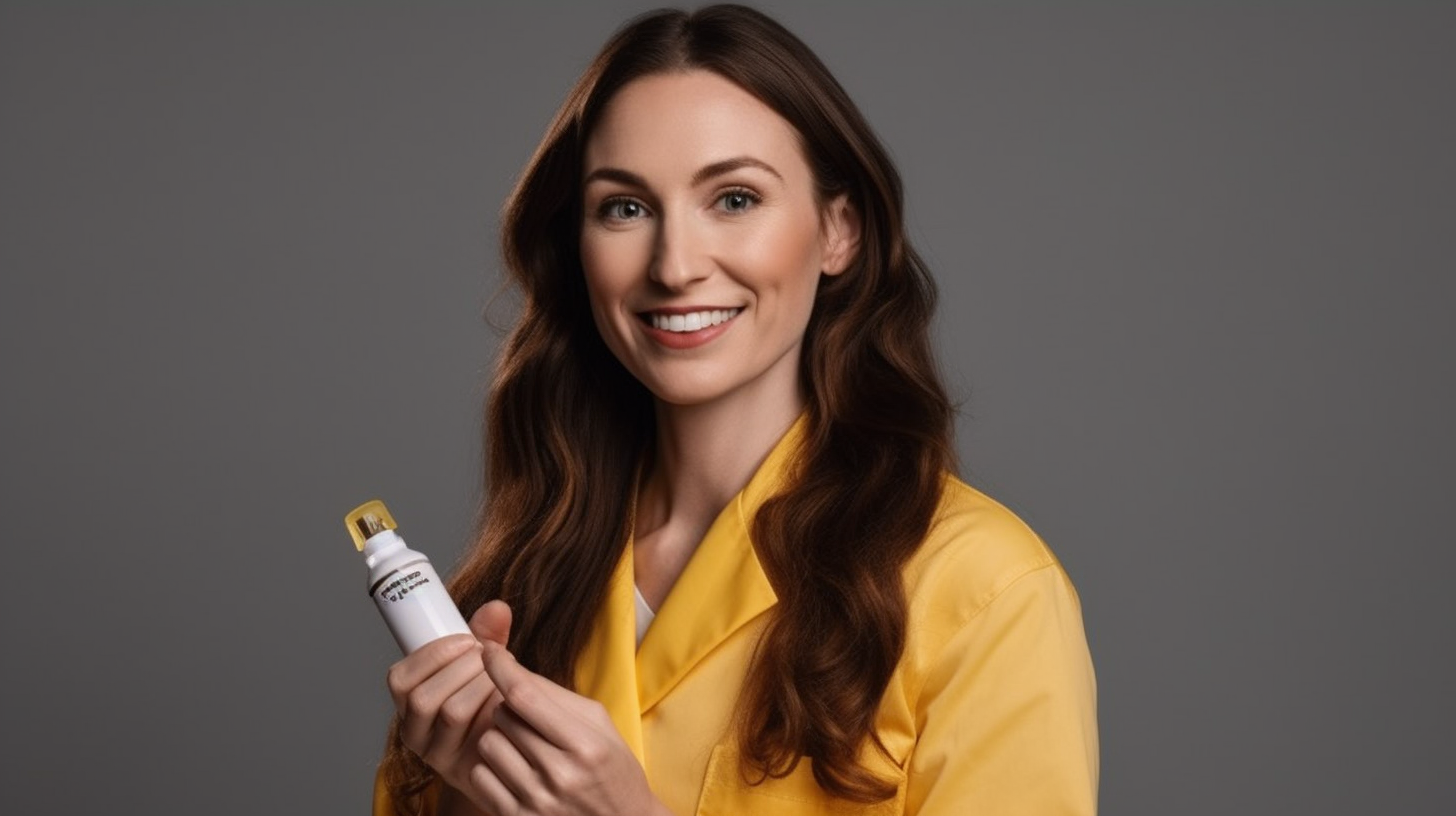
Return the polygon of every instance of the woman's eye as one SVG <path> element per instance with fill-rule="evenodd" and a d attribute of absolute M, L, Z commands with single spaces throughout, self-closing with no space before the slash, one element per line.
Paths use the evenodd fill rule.
<path fill-rule="evenodd" d="M 747 211 L 759 202 L 757 196 L 747 191 L 731 191 L 722 195 L 719 200 L 720 207 L 729 212 L 735 213 Z"/>
<path fill-rule="evenodd" d="M 613 220 L 631 220 L 642 217 L 645 213 L 645 207 L 640 203 L 630 199 L 617 198 L 604 201 L 599 210 L 601 217 Z"/>

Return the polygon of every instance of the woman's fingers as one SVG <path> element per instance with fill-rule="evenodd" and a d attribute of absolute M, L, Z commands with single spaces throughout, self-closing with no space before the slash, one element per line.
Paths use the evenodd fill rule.
<path fill-rule="evenodd" d="M 642 814 L 658 809 L 639 761 L 617 732 L 605 709 L 598 703 L 574 693 L 522 667 L 507 649 L 494 642 L 483 643 L 483 665 L 496 689 L 488 704 L 496 705 L 489 727 L 478 735 L 475 746 L 480 761 L 469 773 L 472 800 L 499 813 Z"/>
<path fill-rule="evenodd" d="M 458 756 L 467 740 L 477 735 L 486 711 L 486 703 L 496 691 L 487 675 L 479 671 L 476 665 L 477 673 L 441 703 L 434 719 L 434 727 L 428 733 L 428 744 L 420 754 L 432 766 Z"/>
<path fill-rule="evenodd" d="M 503 602 L 492 602 L 479 608 L 470 620 L 472 635 L 452 635 L 429 643 L 397 662 L 389 670 L 387 683 L 401 720 L 401 742 L 434 769 L 450 787 L 467 793 L 472 800 L 512 815 L 520 810 L 514 793 L 485 762 L 479 746 L 492 744 L 491 740 L 482 741 L 482 737 L 495 729 L 494 714 L 504 704 L 502 695 L 483 668 L 482 651 L 487 643 L 492 649 L 505 649 L 511 623 L 511 610 Z M 538 781 L 532 782 L 530 765 L 514 747 L 503 753 L 497 744 L 489 757 L 506 777 L 534 792 L 533 800 L 540 801 L 544 788 Z M 497 733 L 500 742 L 509 745 L 509 740 Z"/>
<path fill-rule="evenodd" d="M 478 763 L 469 771 L 468 781 L 471 791 L 471 799 L 487 813 L 508 816 L 522 812 L 523 808 L 513 791 L 495 774 L 491 767 L 483 763 Z"/>
<path fill-rule="evenodd" d="M 469 620 L 469 625 L 476 638 L 483 643 L 489 641 L 498 643 L 503 646 L 508 645 L 509 634 L 512 621 L 512 613 L 510 608 L 503 600 L 493 600 L 479 607 Z"/>
<path fill-rule="evenodd" d="M 487 737 L 507 740 L 529 765 L 535 777 L 547 779 L 557 791 L 570 784 L 570 780 L 565 778 L 567 763 L 561 762 L 563 750 L 551 743 L 521 717 L 505 706 L 501 706 L 494 714 L 494 728 L 481 738 L 481 751 L 485 751 L 485 742 Z"/>
<path fill-rule="evenodd" d="M 482 672 L 478 649 L 466 648 L 458 655 L 404 691 L 403 698 L 396 701 L 402 720 L 402 739 L 407 746 L 422 755 L 428 751 L 434 741 L 432 734 L 444 724 L 447 728 L 462 726 L 468 728 L 475 715 L 475 711 L 466 712 L 460 709 L 469 703 L 468 699 L 457 701 L 449 707 L 452 723 L 440 723 L 439 716 L 453 697 L 478 678 L 489 680 Z M 487 687 L 478 695 L 478 702 L 483 702 L 490 692 Z"/>
<path fill-rule="evenodd" d="M 498 729 L 492 728 L 485 731 L 476 743 L 482 761 L 509 790 L 513 798 L 522 802 L 531 802 L 538 798 L 537 793 L 540 788 L 540 776 L 534 766 L 523 754 L 517 744 Z"/>
<path fill-rule="evenodd" d="M 594 787 L 594 769 L 608 758 L 588 750 L 580 753 L 566 751 L 552 744 L 503 704 L 494 712 L 493 726 L 482 733 L 476 744 L 482 762 L 509 793 L 511 800 L 530 812 L 553 812 L 560 803 L 577 799 Z M 498 790 L 488 797 L 497 808 L 502 799 Z M 484 782 L 486 777 L 473 778 L 473 782 Z M 515 812 L 516 807 L 512 806 L 503 812 Z"/>
<path fill-rule="evenodd" d="M 473 650 L 478 643 L 474 638 L 464 635 L 451 635 L 429 643 L 392 665 L 387 673 L 387 684 L 397 709 L 402 713 L 406 706 L 406 696 L 424 680 L 437 672 L 446 665 L 468 651 Z"/>
<path fill-rule="evenodd" d="M 521 666 L 507 649 L 491 644 L 485 644 L 484 657 L 485 670 L 500 693 L 506 706 L 554 746 L 566 749 L 575 744 L 574 732 L 580 728 L 581 718 L 576 710 L 576 695 Z"/>
<path fill-rule="evenodd" d="M 462 747 L 461 757 L 469 757 L 459 776 L 459 782 L 451 781 L 479 807 L 489 814 L 514 814 L 521 811 L 517 794 L 500 779 L 490 763 L 501 764 L 496 754 L 499 749 L 483 739 L 488 733 L 497 731 L 494 721 L 494 713 L 503 704 L 500 692 L 492 685 L 487 700 L 481 707 L 467 739 L 472 746 L 469 750 Z"/>

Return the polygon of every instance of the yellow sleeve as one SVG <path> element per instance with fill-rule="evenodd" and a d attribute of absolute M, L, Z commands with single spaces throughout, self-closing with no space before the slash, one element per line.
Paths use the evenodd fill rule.
<path fill-rule="evenodd" d="M 1058 564 L 1037 567 L 1016 579 L 951 636 L 928 672 L 917 705 L 918 737 L 907 772 L 906 813 L 918 816 L 960 816 L 977 812 L 1002 816 L 1090 816 L 1096 812 L 1099 767 L 1095 706 L 1095 681 L 1076 594 Z"/>

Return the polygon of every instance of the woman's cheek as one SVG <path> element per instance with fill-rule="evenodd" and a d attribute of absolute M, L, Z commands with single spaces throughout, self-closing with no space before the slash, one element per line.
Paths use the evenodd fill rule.
<path fill-rule="evenodd" d="M 614 354 L 620 357 L 622 352 L 619 336 L 621 329 L 615 323 L 617 313 L 621 310 L 623 292 L 619 273 L 610 266 L 611 253 L 605 250 L 601 241 L 584 237 L 581 244 L 581 259 L 593 322 L 599 334 Z"/>
<path fill-rule="evenodd" d="M 596 236 L 582 241 L 581 260 L 588 290 L 595 311 L 611 312 L 614 302 L 620 301 L 625 292 L 627 283 L 621 249 L 613 247 L 613 243 L 607 236 Z"/>
<path fill-rule="evenodd" d="M 593 230 L 583 238 L 581 249 L 582 264 L 589 277 L 600 280 L 604 289 L 610 289 L 622 294 L 629 290 L 640 278 L 645 278 L 651 258 L 652 231 L 643 227 L 617 231 L 601 229 Z"/>
<path fill-rule="evenodd" d="M 777 224 L 777 229 L 767 230 L 745 245 L 743 268 L 755 277 L 762 291 L 771 291 L 781 300 L 780 309 L 787 312 L 809 312 L 819 277 L 819 248 L 817 230 L 814 224 Z"/>

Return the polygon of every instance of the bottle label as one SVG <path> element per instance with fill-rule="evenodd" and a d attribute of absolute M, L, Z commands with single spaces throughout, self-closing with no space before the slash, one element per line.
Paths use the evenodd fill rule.
<path fill-rule="evenodd" d="M 402 651 L 407 654 L 435 639 L 450 634 L 470 634 L 469 628 L 450 596 L 444 584 L 427 560 L 421 559 L 404 565 L 390 573 L 376 583 L 371 594 Z"/>
<path fill-rule="evenodd" d="M 412 592 L 424 586 L 438 583 L 438 579 L 428 565 L 423 565 L 423 569 L 418 566 L 408 567 L 394 574 L 391 579 L 378 590 L 378 596 L 382 601 L 397 602 Z"/>

